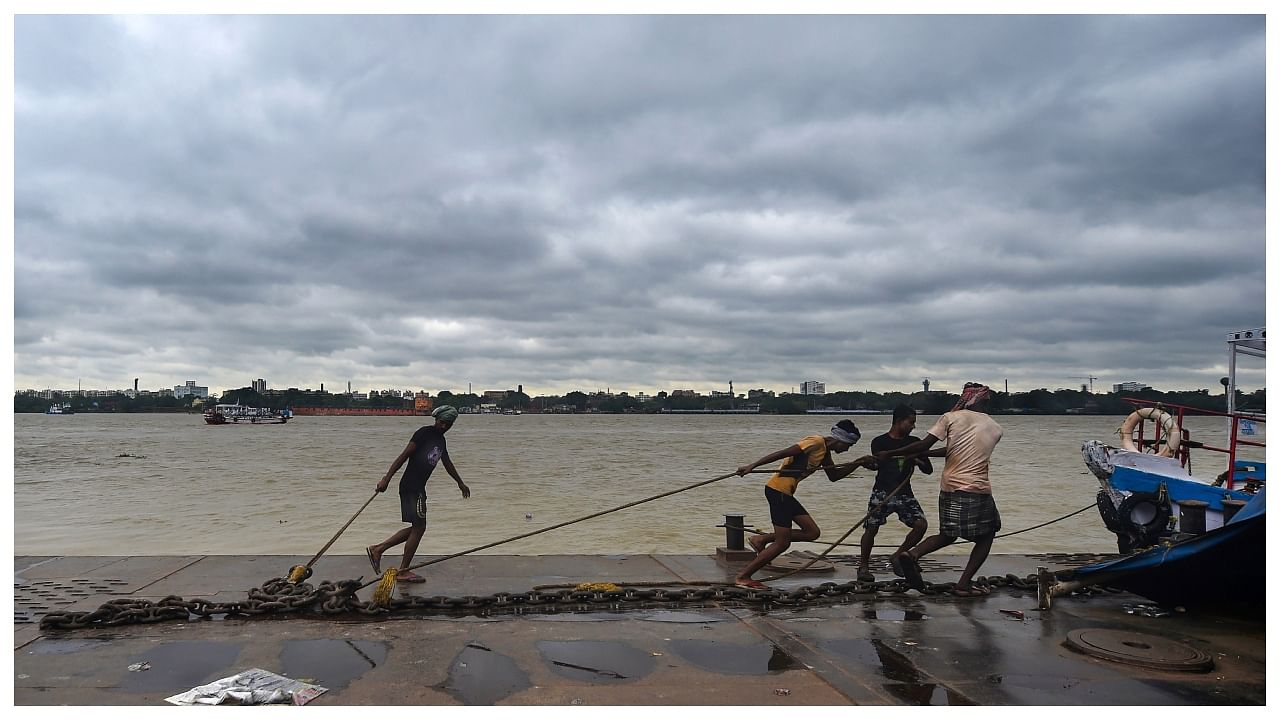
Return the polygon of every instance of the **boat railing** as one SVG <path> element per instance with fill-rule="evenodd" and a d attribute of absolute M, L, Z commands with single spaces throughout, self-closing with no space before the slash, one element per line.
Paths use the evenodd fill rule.
<path fill-rule="evenodd" d="M 1193 446 L 1197 449 L 1208 450 L 1229 455 L 1224 482 L 1226 489 L 1231 490 L 1242 484 L 1265 482 L 1265 474 L 1259 471 L 1262 463 L 1238 459 L 1238 451 L 1242 446 L 1265 448 L 1265 443 L 1241 438 L 1241 422 L 1265 424 L 1265 417 L 1245 412 L 1227 412 L 1137 398 L 1121 398 L 1139 408 L 1150 407 L 1175 414 L 1180 440 L 1177 456 L 1181 465 L 1191 472 L 1190 453 Z M 1219 447 L 1192 441 L 1183 420 L 1188 415 L 1203 416 L 1215 416 L 1228 418 L 1230 426 L 1228 447 Z M 1150 446 L 1158 446 L 1163 439 L 1161 423 L 1155 423 L 1155 434 L 1150 442 L 1145 441 L 1143 423 L 1137 425 L 1138 435 L 1136 445 L 1140 449 Z"/>

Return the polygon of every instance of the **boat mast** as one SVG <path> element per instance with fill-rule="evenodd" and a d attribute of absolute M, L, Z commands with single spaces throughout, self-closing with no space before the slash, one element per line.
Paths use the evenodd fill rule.
<path fill-rule="evenodd" d="M 1265 359 L 1266 355 L 1266 341 L 1265 328 L 1249 329 L 1228 334 L 1228 356 L 1227 413 L 1235 413 L 1236 373 L 1236 362 L 1238 354 L 1242 354 Z"/>

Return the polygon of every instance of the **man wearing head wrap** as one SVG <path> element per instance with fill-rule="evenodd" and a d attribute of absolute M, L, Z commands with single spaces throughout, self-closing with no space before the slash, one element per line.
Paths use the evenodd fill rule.
<path fill-rule="evenodd" d="M 986 595 L 988 590 L 971 585 L 971 580 L 988 556 L 995 535 L 1001 527 L 1000 517 L 990 488 L 989 465 L 993 450 L 1002 437 L 1002 429 L 985 411 L 992 392 L 987 386 L 977 383 L 966 383 L 960 398 L 952 410 L 942 415 L 922 440 L 902 447 L 876 453 L 876 459 L 883 462 L 893 457 L 921 455 L 929 451 L 940 439 L 947 443 L 938 504 L 940 520 L 939 533 L 927 538 L 913 549 L 895 554 L 891 562 L 896 573 L 907 578 L 912 587 L 923 591 L 925 587 L 917 560 L 921 557 L 949 545 L 959 538 L 970 540 L 974 545 L 965 568 L 951 593 L 960 597 Z"/>
<path fill-rule="evenodd" d="M 836 424 L 827 436 L 819 435 L 807 436 L 791 446 L 765 456 L 753 463 L 741 466 L 736 473 L 742 477 L 759 466 L 781 460 L 784 464 L 766 483 L 765 496 L 769 504 L 773 533 L 751 537 L 749 542 L 758 555 L 735 577 L 735 584 L 741 587 L 760 589 L 767 587 L 750 577 L 788 549 L 792 541 L 810 542 L 820 537 L 820 530 L 809 513 L 794 497 L 799 482 L 820 468 L 824 469 L 830 481 L 834 482 L 847 476 L 859 467 L 869 466 L 871 458 L 862 458 L 848 465 L 835 467 L 830 454 L 846 451 L 860 439 L 860 432 L 852 421 L 845 419 Z M 800 531 L 792 532 L 792 522 L 800 527 Z"/>
<path fill-rule="evenodd" d="M 443 405 L 432 412 L 436 423 L 419 428 L 376 486 L 376 491 L 380 493 L 387 489 L 393 476 L 407 460 L 408 466 L 400 479 L 399 490 L 402 520 L 409 524 L 381 543 L 365 548 L 368 558 L 375 572 L 381 573 L 380 563 L 383 553 L 403 542 L 404 549 L 397 577 L 398 582 L 425 582 L 424 578 L 408 570 L 426 527 L 426 483 L 438 463 L 443 463 L 445 469 L 456 482 L 464 499 L 470 498 L 470 490 L 458 473 L 449 456 L 444 435 L 452 427 L 459 413 L 453 406 Z"/>

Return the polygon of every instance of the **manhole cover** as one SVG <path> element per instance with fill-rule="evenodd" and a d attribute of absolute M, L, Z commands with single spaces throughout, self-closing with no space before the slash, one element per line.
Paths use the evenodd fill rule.
<path fill-rule="evenodd" d="M 1094 628 L 1069 631 L 1065 644 L 1071 649 L 1108 660 L 1155 669 L 1178 671 L 1204 671 L 1213 668 L 1213 660 L 1208 654 L 1184 644 L 1175 642 L 1161 637 L 1138 633 Z"/>

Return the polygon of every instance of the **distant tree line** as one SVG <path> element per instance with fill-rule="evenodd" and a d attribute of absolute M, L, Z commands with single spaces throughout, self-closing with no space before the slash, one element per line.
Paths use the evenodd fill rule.
<path fill-rule="evenodd" d="M 809 409 L 832 408 L 855 410 L 890 411 L 899 404 L 907 404 L 923 415 L 938 415 L 952 408 L 958 396 L 945 392 L 914 393 L 838 392 L 818 396 L 788 393 L 753 399 L 697 396 L 673 396 L 663 391 L 645 401 L 629 395 L 588 394 L 576 390 L 561 396 L 540 396 L 534 399 L 521 392 L 511 392 L 495 403 L 498 408 L 535 412 L 655 413 L 668 410 L 730 409 L 759 404 L 761 414 L 805 414 Z M 349 394 L 295 389 L 258 392 L 249 387 L 227 391 L 219 398 L 202 401 L 194 397 L 146 396 L 130 398 L 122 394 L 92 397 L 56 394 L 52 399 L 15 393 L 15 413 L 45 412 L 52 403 L 70 403 L 74 412 L 179 412 L 200 410 L 205 402 L 235 403 L 275 409 L 298 407 L 413 409 L 413 398 L 384 396 L 356 399 Z M 1123 415 L 1131 411 L 1131 405 L 1121 398 L 1128 397 L 1218 411 L 1226 410 L 1225 394 L 1210 394 L 1209 390 L 1169 391 L 1146 390 L 1128 393 L 1093 394 L 1085 391 L 1040 389 L 1021 393 L 995 393 L 991 405 L 992 414 L 1072 414 L 1077 413 Z M 432 398 L 435 406 L 448 404 L 461 408 L 477 408 L 486 401 L 482 396 L 442 391 Z M 1249 393 L 1237 391 L 1236 408 L 1265 412 L 1265 388 Z"/>

